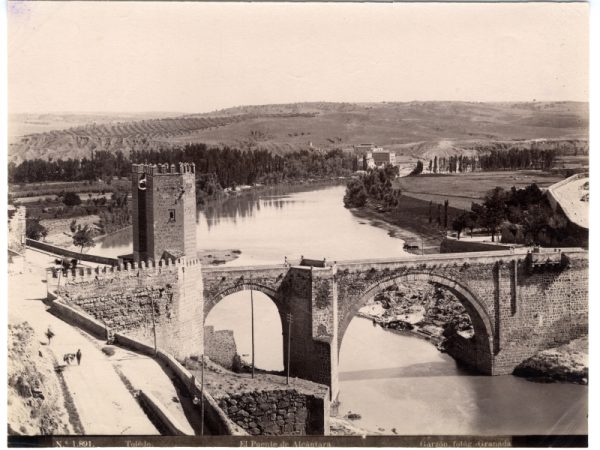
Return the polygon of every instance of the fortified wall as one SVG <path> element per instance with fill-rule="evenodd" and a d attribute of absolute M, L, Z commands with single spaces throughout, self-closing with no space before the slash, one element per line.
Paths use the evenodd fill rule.
<path fill-rule="evenodd" d="M 56 271 L 53 275 L 54 289 L 65 301 L 98 319 L 114 332 L 124 333 L 149 345 L 154 346 L 154 337 L 156 333 L 156 346 L 180 359 L 193 355 L 203 354 L 203 341 L 202 280 L 200 260 L 182 258 L 177 260 L 168 260 L 126 263 L 115 267 L 95 268 L 82 268 L 66 271 Z"/>

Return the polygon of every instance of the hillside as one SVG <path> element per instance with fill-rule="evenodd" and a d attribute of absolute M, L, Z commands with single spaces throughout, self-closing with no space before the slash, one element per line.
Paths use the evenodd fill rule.
<path fill-rule="evenodd" d="M 549 141 L 552 146 L 579 140 L 588 141 L 588 103 L 570 102 L 488 103 L 446 102 L 368 103 L 317 103 L 241 106 L 208 113 L 139 120 L 126 120 L 80 124 L 63 130 L 55 121 L 56 130 L 25 135 L 13 140 L 10 146 L 10 160 L 18 162 L 23 159 L 50 158 L 89 157 L 92 150 L 125 151 L 181 146 L 190 143 L 204 143 L 217 146 L 230 146 L 242 149 L 266 149 L 277 153 L 312 148 L 328 149 L 333 148 L 351 149 L 355 143 L 372 142 L 397 151 L 400 156 L 426 158 L 461 153 L 473 153 L 513 144 L 518 139 L 526 147 L 531 140 Z M 63 129 L 78 122 L 64 123 Z"/>

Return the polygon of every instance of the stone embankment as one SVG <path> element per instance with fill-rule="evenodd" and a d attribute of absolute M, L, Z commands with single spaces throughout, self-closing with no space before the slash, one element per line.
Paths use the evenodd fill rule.
<path fill-rule="evenodd" d="M 329 434 L 329 394 L 328 387 L 304 380 L 293 378 L 288 386 L 285 377 L 269 374 L 257 373 L 253 379 L 249 374 L 235 374 L 207 360 L 205 372 L 205 387 L 229 419 L 252 435 L 316 435 Z M 188 359 L 186 365 L 198 379 L 202 376 L 198 364 Z"/>
<path fill-rule="evenodd" d="M 416 283 L 412 284 L 399 284 L 378 295 L 359 311 L 359 315 L 372 320 L 383 327 L 391 330 L 411 332 L 432 342 L 442 349 L 446 338 L 453 334 L 448 332 L 449 328 L 466 338 L 473 336 L 473 329 L 470 318 L 462 305 L 453 294 L 426 283 Z"/>
<path fill-rule="evenodd" d="M 567 344 L 554 348 L 542 351 L 530 358 L 524 361 L 515 369 L 514 374 L 515 375 L 527 378 L 533 381 L 552 382 L 556 381 L 563 382 L 569 382 L 587 385 L 589 365 L 588 352 L 589 345 L 587 336 L 572 341 Z"/>

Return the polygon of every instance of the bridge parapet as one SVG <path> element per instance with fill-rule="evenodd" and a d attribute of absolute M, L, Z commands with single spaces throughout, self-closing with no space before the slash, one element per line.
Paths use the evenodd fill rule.
<path fill-rule="evenodd" d="M 375 258 L 359 260 L 347 260 L 337 261 L 335 264 L 338 270 L 350 269 L 351 270 L 360 270 L 361 267 L 366 268 L 374 266 L 389 267 L 400 265 L 405 266 L 412 264 L 436 264 L 471 263 L 487 264 L 502 261 L 524 260 L 528 254 L 533 252 L 531 248 L 517 248 L 511 251 L 492 251 L 438 254 L 422 255 L 410 255 L 393 258 Z M 583 248 L 541 248 L 537 254 L 542 255 L 553 255 L 559 253 L 575 258 L 583 257 L 587 259 L 588 251 Z"/>

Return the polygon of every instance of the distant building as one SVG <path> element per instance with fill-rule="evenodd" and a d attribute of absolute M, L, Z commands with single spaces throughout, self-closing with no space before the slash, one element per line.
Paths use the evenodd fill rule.
<path fill-rule="evenodd" d="M 382 167 L 388 164 L 393 165 L 397 165 L 396 156 L 395 152 L 383 149 L 382 147 L 378 147 L 373 143 L 364 143 L 353 146 L 358 155 L 357 157 L 359 162 L 358 167 L 364 170 L 371 169 L 378 167 Z"/>
<path fill-rule="evenodd" d="M 372 156 L 374 163 L 376 167 L 382 167 L 388 164 L 393 166 L 396 165 L 396 157 L 395 152 L 389 151 L 382 148 L 375 148 L 372 152 Z"/>

